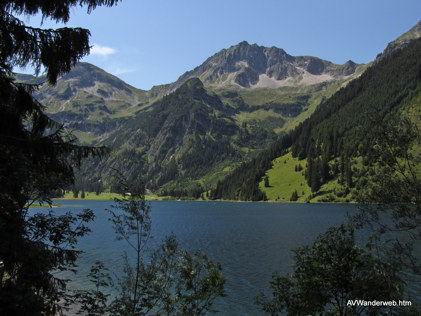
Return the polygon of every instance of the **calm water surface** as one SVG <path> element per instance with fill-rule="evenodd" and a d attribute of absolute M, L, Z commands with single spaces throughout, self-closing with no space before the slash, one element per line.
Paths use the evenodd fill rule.
<path fill-rule="evenodd" d="M 152 246 L 158 244 L 166 235 L 175 234 L 182 248 L 190 250 L 202 250 L 212 259 L 221 263 L 226 280 L 225 288 L 227 296 L 217 302 L 216 307 L 222 315 L 261 315 L 262 313 L 254 303 L 256 295 L 266 290 L 274 272 L 287 273 L 292 271 L 292 260 L 291 249 L 311 243 L 317 235 L 331 226 L 341 224 L 349 213 L 355 212 L 356 205 L 247 203 L 213 202 L 188 202 L 160 201 L 151 203 L 152 209 Z M 110 270 L 119 275 L 123 251 L 131 251 L 124 242 L 116 241 L 106 210 L 112 203 L 108 201 L 59 201 L 62 207 L 55 209 L 56 212 L 73 211 L 89 208 L 95 212 L 96 220 L 91 226 L 93 231 L 90 235 L 80 241 L 79 246 L 86 253 L 79 259 L 80 271 L 73 280 L 79 286 L 86 286 L 86 274 L 93 262 L 98 259 L 103 261 Z"/>

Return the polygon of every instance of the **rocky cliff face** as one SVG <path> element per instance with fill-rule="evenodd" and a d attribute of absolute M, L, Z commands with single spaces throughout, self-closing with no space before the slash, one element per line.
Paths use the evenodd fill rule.
<path fill-rule="evenodd" d="M 244 41 L 227 49 L 224 49 L 213 56 L 207 59 L 204 63 L 193 70 L 185 73 L 174 83 L 169 87 L 173 90 L 178 87 L 189 78 L 196 77 L 200 78 L 206 86 L 222 87 L 233 86 L 246 88 L 269 87 L 274 88 L 284 86 L 308 85 L 319 83 L 352 75 L 355 71 L 358 65 L 350 61 L 343 65 L 337 65 L 319 58 L 305 56 L 295 57 L 288 54 L 282 49 L 274 47 L 267 47 L 259 46 L 255 44 L 251 45 Z"/>

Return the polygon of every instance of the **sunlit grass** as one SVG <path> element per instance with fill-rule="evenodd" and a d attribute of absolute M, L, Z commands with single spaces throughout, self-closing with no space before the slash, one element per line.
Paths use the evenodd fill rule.
<path fill-rule="evenodd" d="M 291 153 L 287 153 L 287 154 L 277 158 L 273 162 L 273 167 L 266 172 L 266 174 L 269 178 L 269 187 L 264 187 L 264 181 L 262 180 L 259 185 L 261 190 L 266 193 L 267 197 L 270 201 L 283 202 L 289 202 L 293 193 L 296 189 L 299 197 L 296 202 L 305 202 L 305 199 L 311 194 L 311 190 L 308 186 L 304 176 L 305 167 L 307 162 L 307 159 L 299 161 L 297 158 L 293 158 Z M 303 170 L 296 172 L 295 167 L 300 164 L 302 166 Z"/>

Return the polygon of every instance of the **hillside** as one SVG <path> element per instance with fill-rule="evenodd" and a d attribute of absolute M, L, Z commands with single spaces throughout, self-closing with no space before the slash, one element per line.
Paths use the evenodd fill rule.
<path fill-rule="evenodd" d="M 358 178 L 362 173 L 360 157 L 370 150 L 370 133 L 374 126 L 373 122 L 386 122 L 393 113 L 400 113 L 405 110 L 414 113 L 419 113 L 421 106 L 421 39 L 412 41 L 407 47 L 395 50 L 380 60 L 361 75 L 361 77 L 351 82 L 319 106 L 312 116 L 250 162 L 239 167 L 213 190 L 211 198 L 258 200 L 268 198 L 277 200 L 276 192 L 269 187 L 277 177 L 290 177 L 290 185 L 295 178 L 283 173 L 275 176 L 274 170 L 278 161 L 286 160 L 289 150 L 305 167 L 306 181 L 313 194 L 305 193 L 305 200 L 319 200 L 321 195 L 328 196 L 327 200 L 336 199 L 335 197 L 352 199 L 348 194 L 358 187 Z M 266 175 L 269 185 L 267 189 L 261 182 Z M 279 188 L 278 191 L 285 191 L 286 188 Z M 303 192 L 297 186 L 297 192 Z"/>
<path fill-rule="evenodd" d="M 401 49 L 409 45 L 409 43 L 413 40 L 421 37 L 421 19 L 417 24 L 408 31 L 403 34 L 396 39 L 389 43 L 383 52 L 377 56 L 376 60 L 379 60 L 388 55 L 394 51 L 398 49 Z"/>
<path fill-rule="evenodd" d="M 128 119 L 99 143 L 112 148 L 112 154 L 102 161 L 89 163 L 84 169 L 84 178 L 91 178 L 98 174 L 102 175 L 106 186 L 116 190 L 116 183 L 111 182 L 112 169 L 120 170 L 127 177 L 140 172 L 144 173 L 148 188 L 154 190 L 160 189 L 161 193 L 165 195 L 197 196 L 226 175 L 232 167 L 251 157 L 255 151 L 260 150 L 276 138 L 276 134 L 271 131 L 271 126 L 257 128 L 247 123 L 238 124 L 234 116 L 252 110 L 246 104 L 235 107 L 224 104 L 217 95 L 207 91 L 199 79 L 193 78 L 184 83 L 180 88 L 152 104 L 149 108 L 141 110 L 132 118 Z M 273 125 L 280 125 L 273 117 Z"/>
<path fill-rule="evenodd" d="M 78 136 L 81 142 L 92 143 L 97 141 L 121 124 L 123 118 L 131 116 L 138 110 L 154 99 L 148 92 L 134 88 L 118 78 L 91 64 L 80 62 L 71 71 L 58 79 L 57 84 L 53 86 L 44 82 L 44 76 L 36 78 L 30 75 L 15 74 L 16 80 L 24 82 L 42 84 L 34 95 L 37 100 L 47 106 L 46 110 L 50 117 L 63 124 L 69 129 L 73 130 L 76 136 Z"/>

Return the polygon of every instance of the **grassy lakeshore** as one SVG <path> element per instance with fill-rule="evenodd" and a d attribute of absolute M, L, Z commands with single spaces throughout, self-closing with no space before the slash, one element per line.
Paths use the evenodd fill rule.
<path fill-rule="evenodd" d="M 34 202 L 34 203 L 24 205 L 27 207 L 32 208 L 46 208 L 50 207 L 50 205 L 48 203 L 44 203 L 42 204 L 38 202 Z M 54 204 L 51 204 L 51 208 L 59 207 L 61 205 L 57 203 L 52 203 Z"/>
<path fill-rule="evenodd" d="M 122 198 L 121 194 L 113 193 L 109 193 L 105 192 L 98 195 L 94 192 L 85 192 L 85 198 L 83 199 L 79 196 L 78 198 L 74 198 L 72 192 L 68 192 L 61 198 L 56 198 L 53 200 L 96 200 L 101 201 L 112 200 L 115 198 Z M 253 202 L 253 201 L 227 200 L 221 200 L 219 199 L 213 200 L 198 198 L 200 199 L 186 198 L 182 198 L 180 199 L 176 197 L 166 196 L 159 196 L 156 194 L 147 194 L 145 197 L 146 200 L 151 201 L 192 201 L 215 202 L 234 202 L 238 203 L 247 202 Z M 307 202 L 303 199 L 299 199 L 298 201 L 293 201 L 293 202 L 288 199 L 283 200 L 273 199 L 269 199 L 265 201 L 254 201 L 254 202 L 267 203 L 317 203 L 342 204 L 350 202 L 342 201 L 325 202 L 315 199 Z M 52 206 L 58 207 L 60 203 L 56 203 Z M 38 205 L 34 205 L 33 207 L 41 207 Z M 355 203 L 353 200 L 351 203 Z"/>
<path fill-rule="evenodd" d="M 85 198 L 80 198 L 81 194 L 76 198 L 74 197 L 72 192 L 70 191 L 71 192 L 66 192 L 64 196 L 60 198 L 55 198 L 55 200 L 112 200 L 115 198 L 120 198 L 123 196 L 120 194 L 103 192 L 98 195 L 94 192 L 85 192 Z M 150 201 L 163 200 L 167 200 L 171 197 L 159 196 L 155 194 L 146 194 L 145 199 Z"/>

